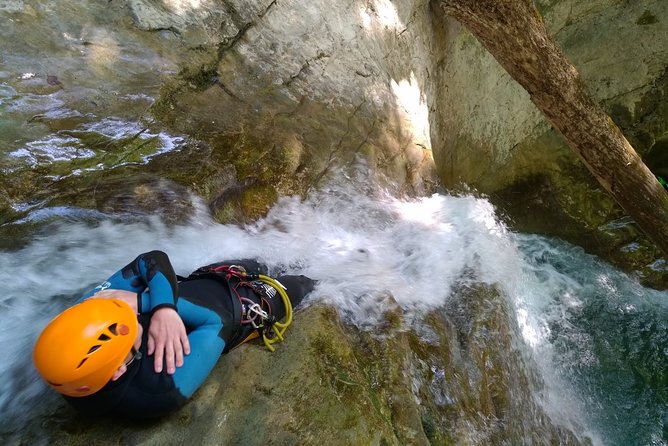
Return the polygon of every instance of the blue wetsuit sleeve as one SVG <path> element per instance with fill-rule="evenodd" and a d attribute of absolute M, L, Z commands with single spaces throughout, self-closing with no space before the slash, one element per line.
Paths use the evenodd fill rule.
<path fill-rule="evenodd" d="M 140 255 L 127 265 L 115 273 L 105 281 L 84 295 L 79 301 L 85 300 L 97 292 L 106 289 L 117 289 L 135 292 L 138 296 L 138 308 L 140 313 L 149 313 L 163 307 L 175 308 L 178 287 L 176 275 L 167 255 L 161 251 L 151 251 Z"/>
<path fill-rule="evenodd" d="M 218 361 L 225 347 L 225 342 L 221 336 L 223 325 L 220 315 L 212 310 L 195 304 L 184 298 L 179 298 L 177 306 L 177 311 L 190 331 L 188 335 L 190 346 L 190 354 L 184 356 L 184 365 L 177 368 L 173 376 L 174 384 L 181 395 L 188 398 L 202 385 Z"/>

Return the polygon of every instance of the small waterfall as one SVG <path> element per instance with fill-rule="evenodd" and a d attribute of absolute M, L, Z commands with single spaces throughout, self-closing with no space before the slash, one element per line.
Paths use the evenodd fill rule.
<path fill-rule="evenodd" d="M 546 381 L 565 383 L 570 395 L 577 395 L 579 406 L 589 425 L 599 431 L 606 445 L 668 445 L 666 433 L 666 380 L 668 376 L 668 302 L 666 293 L 644 288 L 628 276 L 578 248 L 556 240 L 549 240 L 535 236 L 522 235 L 516 237 L 532 292 L 517 294 L 525 337 L 541 367 Z M 556 403 L 565 391 L 561 388 L 552 388 Z"/>
<path fill-rule="evenodd" d="M 446 305 L 454 287 L 472 270 L 476 280 L 499 286 L 514 308 L 527 353 L 535 359 L 546 386 L 539 399 L 556 422 L 568 426 L 572 420 L 585 427 L 595 443 L 608 445 L 665 444 L 665 382 L 668 371 L 667 295 L 642 287 L 631 278 L 571 245 L 537 236 L 510 233 L 496 218 L 490 202 L 470 196 L 456 197 L 440 195 L 405 201 L 342 176 L 305 200 L 292 197 L 281 198 L 264 219 L 245 227 L 216 224 L 202 207 L 187 225 L 170 226 L 156 218 L 127 222 L 89 216 L 82 220 L 74 210 L 64 219 L 44 227 L 26 247 L 13 252 L 0 252 L 0 281 L 5 285 L 0 300 L 0 335 L 6 360 L 0 364 L 3 380 L 0 384 L 0 414 L 4 420 L 25 421 L 51 400 L 39 397 L 54 398 L 37 377 L 31 365 L 31 348 L 39 332 L 49 319 L 90 287 L 142 252 L 156 248 L 168 252 L 178 273 L 183 275 L 203 264 L 226 258 L 253 257 L 268 263 L 272 270 L 306 274 L 320 281 L 309 302 L 325 301 L 336 306 L 347 321 L 371 330 L 390 304 L 382 298 L 390 294 L 409 317 L 416 321 L 428 310 Z"/>

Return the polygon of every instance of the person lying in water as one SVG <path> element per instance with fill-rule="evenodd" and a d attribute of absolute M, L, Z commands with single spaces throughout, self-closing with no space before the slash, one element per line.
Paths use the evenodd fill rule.
<path fill-rule="evenodd" d="M 267 266 L 253 260 L 231 260 L 201 267 L 187 278 L 177 277 L 165 252 L 154 251 L 142 254 L 57 316 L 45 327 L 35 344 L 33 358 L 36 369 L 49 386 L 63 395 L 70 404 L 85 414 L 98 415 L 112 412 L 133 418 L 152 418 L 165 415 L 181 407 L 203 383 L 221 356 L 247 340 L 262 336 L 268 348 L 274 350 L 272 344 L 281 339 L 292 318 L 292 307 L 298 305 L 314 286 L 314 281 L 302 275 L 284 275 L 274 279 L 267 276 Z"/>

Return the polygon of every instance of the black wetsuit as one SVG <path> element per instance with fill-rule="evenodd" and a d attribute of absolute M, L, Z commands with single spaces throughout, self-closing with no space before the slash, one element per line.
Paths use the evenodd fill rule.
<path fill-rule="evenodd" d="M 260 303 L 261 297 L 248 286 L 235 286 L 234 278 L 229 283 L 220 275 L 194 276 L 184 280 L 178 279 L 166 254 L 160 251 L 152 251 L 139 256 L 100 285 L 81 298 L 86 299 L 102 289 L 118 289 L 136 292 L 138 296 L 139 321 L 143 327 L 143 337 L 140 349 L 142 357 L 129 365 L 127 372 L 116 381 L 111 381 L 99 391 L 87 397 L 65 397 L 74 407 L 85 414 L 96 415 L 113 412 L 134 418 L 150 418 L 162 416 L 182 406 L 206 379 L 221 355 L 240 343 L 256 330 L 249 324 L 240 324 L 241 308 L 238 295 Z M 171 375 L 166 372 L 166 366 L 161 373 L 154 372 L 154 359 L 147 354 L 147 340 L 151 315 L 156 309 L 170 307 L 176 309 L 184 323 L 187 330 L 191 353 L 184 356 L 184 364 Z M 283 275 L 276 278 L 286 289 L 293 306 L 298 305 L 306 294 L 313 289 L 313 281 L 304 276 Z M 285 314 L 284 305 L 279 294 L 265 296 L 264 308 L 269 310 L 276 320 L 281 320 Z M 241 265 L 250 273 L 267 274 L 267 267 L 253 260 L 232 260 L 219 263 Z"/>

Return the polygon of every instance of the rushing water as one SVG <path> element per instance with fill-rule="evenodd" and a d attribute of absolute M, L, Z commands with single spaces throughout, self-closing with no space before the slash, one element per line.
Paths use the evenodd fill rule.
<path fill-rule="evenodd" d="M 124 221 L 126 217 L 64 206 L 45 207 L 43 201 L 16 204 L 14 210 L 26 216 L 11 224 L 22 225 L 49 220 L 20 251 L 0 251 L 0 341 L 4 358 L 0 365 L 0 433 L 9 425 L 20 426 L 58 398 L 40 382 L 30 362 L 33 343 L 45 323 L 82 293 L 141 252 L 158 248 L 168 252 L 179 274 L 186 274 L 200 265 L 225 258 L 256 257 L 278 270 L 306 274 L 320 281 L 308 302 L 324 300 L 336 306 L 348 321 L 371 331 L 383 318 L 382 297 L 389 293 L 416 322 L 424 311 L 444 305 L 465 272 L 474 271 L 474 279 L 498 285 L 513 306 L 527 353 L 533 357 L 547 386 L 542 397 L 545 409 L 557 423 L 583 425 L 596 445 L 668 445 L 666 398 L 668 338 L 666 293 L 643 288 L 635 280 L 569 244 L 537 236 L 510 233 L 499 223 L 489 202 L 477 198 L 441 195 L 401 201 L 365 182 L 367 171 L 357 176 L 338 175 L 330 185 L 304 199 L 282 198 L 265 219 L 246 227 L 216 224 L 200 204 L 188 225 L 172 226 L 156 218 Z M 36 2 L 34 6 L 44 25 L 38 29 L 10 15 L 25 9 L 22 1 L 0 3 L 3 21 L 0 38 L 4 43 L 0 61 L 0 170 L 7 178 L 33 167 L 49 173 L 40 179 L 51 181 L 90 172 L 149 162 L 152 157 L 179 147 L 181 139 L 156 129 L 144 114 L 161 84 L 156 78 L 175 68 L 161 52 L 136 42 L 131 33 L 98 18 L 109 14 L 109 3 Z M 135 143 L 132 153 L 114 153 L 114 142 Z"/>
<path fill-rule="evenodd" d="M 178 274 L 184 274 L 202 264 L 224 258 L 256 257 L 268 263 L 272 269 L 306 274 L 321 281 L 309 301 L 325 300 L 335 305 L 350 322 L 372 329 L 383 310 L 374 297 L 390 292 L 399 304 L 417 319 L 424 310 L 443 305 L 465 270 L 475 270 L 478 280 L 499 285 L 514 305 L 527 351 L 533 353 L 547 386 L 545 406 L 554 419 L 567 423 L 570 416 L 586 426 L 595 443 L 609 445 L 666 444 L 666 387 L 668 342 L 666 294 L 644 288 L 623 273 L 565 243 L 536 236 L 511 234 L 496 220 L 493 207 L 484 199 L 439 195 L 413 200 L 400 200 L 341 176 L 335 183 L 305 199 L 281 198 L 266 218 L 248 227 L 216 224 L 205 211 L 199 211 L 188 225 L 168 226 L 156 219 L 130 223 L 63 210 L 69 217 L 44 228 L 29 245 L 18 251 L 0 253 L 0 280 L 4 285 L 0 300 L 0 335 L 5 359 L 0 366 L 0 418 L 15 421 L 33 416 L 39 397 L 47 393 L 30 365 L 31 346 L 46 321 L 81 293 L 144 250 L 161 249 L 170 254 Z M 18 418 L 17 405 L 23 408 Z"/>

